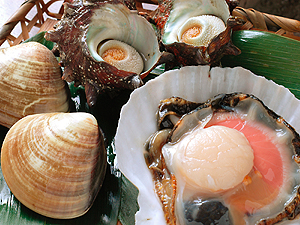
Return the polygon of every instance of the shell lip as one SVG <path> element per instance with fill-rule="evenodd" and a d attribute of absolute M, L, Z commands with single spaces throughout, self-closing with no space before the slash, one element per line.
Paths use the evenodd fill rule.
<path fill-rule="evenodd" d="M 133 90 L 137 88 L 142 86 L 144 83 L 140 75 L 122 70 L 117 69 L 115 66 L 110 65 L 110 64 L 103 61 L 102 63 L 101 61 L 101 66 L 105 69 L 108 74 L 113 73 L 111 74 L 116 74 L 116 75 L 120 80 L 121 78 L 123 82 L 119 82 L 114 86 L 112 87 L 103 85 L 99 87 L 97 83 L 96 83 L 92 80 L 90 80 L 84 84 L 85 91 L 87 102 L 89 106 L 89 107 L 93 107 L 96 105 L 98 96 L 102 93 L 106 92 L 109 93 L 113 92 L 117 92 L 120 90 L 126 89 Z"/>

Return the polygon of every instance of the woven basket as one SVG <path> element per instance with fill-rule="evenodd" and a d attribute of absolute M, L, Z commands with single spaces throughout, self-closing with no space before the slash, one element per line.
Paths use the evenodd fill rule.
<path fill-rule="evenodd" d="M 52 29 L 53 27 L 61 17 L 63 13 L 63 2 L 66 2 L 67 0 L 27 0 L 11 17 L 0 29 L 0 46 L 7 41 L 10 46 L 16 45 L 29 38 L 30 38 L 30 32 L 33 27 L 37 27 L 40 30 L 37 32 L 46 31 Z M 233 10 L 233 15 L 243 18 L 245 24 L 237 29 L 254 29 L 267 31 L 286 36 L 300 41 L 300 21 L 272 15 L 260 12 L 253 9 L 246 9 L 238 7 Z M 136 0 L 136 7 L 139 12 L 150 13 L 152 9 L 146 4 L 157 5 L 158 1 L 156 0 Z M 49 6 L 58 1 L 60 1 L 62 5 L 58 12 L 49 12 Z M 15 27 L 19 22 L 22 28 L 21 32 L 18 36 L 14 36 L 11 34 Z M 34 7 L 36 7 L 37 14 L 30 20 L 26 18 L 28 12 Z M 46 14 L 48 19 L 44 20 L 44 15 Z"/>
<path fill-rule="evenodd" d="M 48 0 L 47 2 L 43 0 L 26 0 L 21 6 L 9 19 L 0 29 L 0 46 L 7 41 L 10 46 L 16 45 L 29 38 L 30 38 L 30 34 L 29 34 L 33 27 L 37 27 L 39 30 L 39 32 L 49 30 L 53 28 L 53 27 L 61 17 L 63 12 L 63 8 L 62 6 L 58 12 L 50 12 L 49 7 L 55 2 L 60 0 Z M 11 34 L 15 27 L 19 22 L 21 25 L 21 33 L 16 37 Z M 29 12 L 35 6 L 37 12 L 31 20 L 27 19 L 26 17 Z M 44 17 L 45 13 L 48 19 L 44 20 Z M 60 2 L 63 3 L 63 1 Z"/>
<path fill-rule="evenodd" d="M 280 35 L 292 38 L 300 41 L 300 21 L 279 16 L 272 15 L 265 13 L 260 12 L 254 9 L 245 9 L 241 7 L 236 7 L 233 11 L 232 15 L 234 16 L 241 17 L 244 21 L 244 25 L 237 29 L 246 30 L 259 30 L 271 32 Z"/>

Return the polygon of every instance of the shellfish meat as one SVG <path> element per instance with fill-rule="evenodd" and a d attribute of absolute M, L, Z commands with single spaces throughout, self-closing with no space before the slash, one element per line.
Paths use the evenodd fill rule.
<path fill-rule="evenodd" d="M 96 119 L 89 113 L 46 113 L 26 116 L 13 125 L 8 132 L 3 143 L 1 151 L 1 164 L 3 175 L 11 191 L 20 202 L 32 210 L 47 217 L 64 219 L 77 217 L 82 215 L 88 211 L 96 197 L 104 179 L 106 168 L 106 151 L 103 136 L 98 126 Z"/>
<path fill-rule="evenodd" d="M 265 106 L 262 102 L 252 95 L 234 93 L 219 95 L 202 104 L 193 110 L 186 106 L 192 103 L 179 98 L 173 98 L 165 100 L 161 103 L 159 121 L 163 124 L 158 124 L 166 132 L 158 131 L 150 139 L 145 155 L 146 162 L 153 175 L 156 191 L 162 203 L 167 224 L 192 224 L 196 221 L 205 224 L 215 223 L 230 224 L 275 224 L 287 219 L 292 219 L 296 217 L 300 196 L 299 183 L 300 185 L 299 167 L 300 137 L 286 121 Z M 183 116 L 175 112 L 180 111 Z M 169 117 L 173 117 L 171 122 Z"/>
<path fill-rule="evenodd" d="M 152 26 L 145 18 L 130 10 L 120 1 L 113 1 L 97 2 L 85 4 L 78 1 L 74 3 L 66 3 L 63 17 L 54 31 L 50 31 L 46 33 L 45 38 L 56 43 L 62 60 L 61 65 L 65 67 L 63 78 L 67 81 L 73 81 L 84 86 L 88 103 L 91 107 L 96 103 L 97 95 L 102 92 L 123 89 L 135 89 L 143 84 L 142 80 L 150 71 L 173 55 L 160 52 L 158 42 L 155 31 Z M 133 56 L 127 56 L 132 54 L 133 51 Z"/>
<path fill-rule="evenodd" d="M 61 79 L 62 73 L 57 60 L 51 51 L 43 45 L 36 42 L 28 42 L 16 46 L 0 49 L 0 119 L 0 124 L 9 128 L 17 121 L 21 118 L 28 115 L 39 113 L 62 112 L 67 112 L 69 109 L 69 90 L 66 82 Z"/>
<path fill-rule="evenodd" d="M 299 136 L 295 131 L 300 131 L 299 118 L 300 101 L 287 89 L 240 67 L 234 68 L 223 68 L 204 66 L 189 66 L 167 72 L 148 82 L 142 87 L 133 92 L 128 102 L 122 108 L 115 139 L 115 143 L 118 166 L 121 171 L 139 190 L 138 200 L 139 210 L 135 215 L 135 224 L 190 224 L 201 218 L 208 218 L 207 223 L 214 223 L 208 219 L 216 220 L 221 224 L 243 224 L 252 225 L 266 222 L 272 224 L 299 224 L 298 206 L 299 202 Z M 183 153 L 175 149 L 184 149 L 184 143 L 194 144 L 194 140 L 184 139 L 194 135 L 209 135 L 213 137 L 223 137 L 228 131 L 236 127 L 244 127 L 245 130 L 238 130 L 239 136 L 245 136 L 247 140 L 242 144 L 248 148 L 243 150 L 249 157 L 230 157 L 216 164 L 208 162 L 208 166 L 217 166 L 213 169 L 204 170 L 204 166 L 209 159 L 203 160 L 196 155 L 197 151 Z M 224 183 L 218 181 L 221 175 L 217 171 L 218 165 L 225 165 L 227 161 L 231 162 L 226 169 L 222 168 L 222 178 L 227 176 L 231 168 L 238 164 L 238 176 L 230 175 L 233 183 L 228 182 Z M 189 179 L 190 175 L 199 172 L 202 167 L 202 172 L 213 170 L 210 181 L 217 182 L 199 182 L 195 179 Z M 265 147 L 261 146 L 263 136 L 267 140 L 273 140 Z M 193 128 L 196 124 L 200 127 L 205 126 L 199 134 Z M 197 166 L 197 162 L 201 164 L 198 170 L 189 169 L 193 164 Z M 234 94 L 217 96 L 221 93 L 235 93 L 235 92 L 252 94 Z M 259 135 L 249 135 L 242 133 L 247 130 Z M 233 124 L 242 119 L 246 119 L 247 123 Z M 233 152 L 235 144 L 226 141 L 224 144 L 233 146 Z M 163 99 L 167 99 L 162 106 L 157 108 Z M 218 125 L 211 130 L 207 129 L 212 125 Z M 227 123 L 227 128 L 220 130 L 219 125 L 224 128 Z M 149 142 L 149 137 L 154 134 L 153 139 Z M 180 96 L 176 98 L 168 99 L 171 96 Z M 264 104 L 257 99 L 252 96 L 257 96 Z M 253 132 L 253 126 L 258 130 Z M 227 151 L 220 151 L 221 155 Z M 229 128 L 228 124 L 235 125 Z M 146 151 L 147 146 L 152 147 Z M 149 169 L 146 162 L 151 165 Z M 137 126 L 143 122 L 143 126 Z M 261 151 L 256 149 L 262 147 Z"/>

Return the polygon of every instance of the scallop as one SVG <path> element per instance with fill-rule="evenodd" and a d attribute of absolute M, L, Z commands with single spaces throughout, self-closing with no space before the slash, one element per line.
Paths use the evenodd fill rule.
<path fill-rule="evenodd" d="M 0 49 L 0 83 L 1 87 L 0 92 L 0 124 L 9 128 L 20 119 L 28 115 L 40 113 L 63 112 L 69 112 L 69 90 L 66 82 L 61 79 L 62 74 L 61 69 L 56 58 L 50 50 L 43 45 L 36 42 L 28 42 L 16 46 Z"/>
<path fill-rule="evenodd" d="M 157 141 L 151 139 L 145 154 L 147 165 L 152 172 L 156 183 L 161 183 L 157 191 L 168 217 L 166 217 L 167 224 L 191 224 L 202 219 L 195 215 L 202 214 L 202 206 L 194 207 L 193 217 L 186 214 L 187 209 L 199 202 L 220 202 L 228 209 L 229 217 L 233 224 L 275 224 L 287 218 L 291 219 L 297 215 L 297 202 L 299 197 L 298 186 L 300 182 L 298 159 L 300 138 L 293 128 L 271 110 L 264 106 L 262 102 L 252 95 L 235 93 L 231 94 L 222 94 L 201 104 L 195 109 L 191 111 L 175 103 L 178 111 L 186 111 L 173 126 L 167 137 L 163 141 L 152 146 Z M 169 105 L 158 107 L 165 109 L 172 108 L 173 98 L 169 103 L 166 99 L 162 104 Z M 157 152 L 161 152 L 160 159 L 165 161 L 165 166 L 157 163 Z M 169 112 L 163 111 L 164 119 L 158 118 L 162 123 L 167 120 Z M 170 184 L 162 178 L 175 176 Z M 162 188 L 169 189 L 172 187 L 174 195 L 167 191 L 162 192 Z M 295 193 L 291 204 L 289 195 L 295 191 Z M 176 208 L 172 215 L 167 209 Z M 160 177 L 164 177 L 158 179 L 156 174 L 160 171 Z M 174 200 L 165 202 L 168 197 Z M 160 138 L 157 134 L 152 138 Z M 181 103 L 185 100 L 176 100 Z M 170 129 L 169 125 L 165 128 Z"/>
<path fill-rule="evenodd" d="M 4 178 L 11 191 L 20 202 L 30 209 L 42 215 L 53 218 L 64 219 L 74 218 L 85 214 L 89 209 L 93 203 L 101 187 L 105 175 L 106 167 L 106 151 L 102 133 L 98 126 L 96 119 L 91 114 L 85 113 L 47 113 L 26 116 L 14 124 L 8 132 L 4 140 L 1 151 L 1 166 Z"/>
<path fill-rule="evenodd" d="M 185 178 L 186 182 L 200 191 L 212 193 L 221 192 L 232 188 L 241 183 L 250 172 L 253 167 L 253 162 L 254 156 L 253 151 L 246 137 L 240 132 L 232 128 L 216 125 L 204 129 L 199 127 L 196 128 L 191 134 L 174 144 L 166 143 L 161 150 L 166 161 L 168 168 L 172 168 L 178 175 Z"/>
<path fill-rule="evenodd" d="M 139 208 L 135 216 L 136 224 L 257 224 L 299 224 L 298 210 L 299 196 L 299 136 L 297 132 L 300 128 L 298 122 L 300 118 L 296 113 L 300 108 L 300 101 L 294 97 L 288 89 L 242 68 L 223 68 L 204 66 L 190 66 L 167 72 L 152 80 L 133 92 L 128 102 L 122 109 L 115 140 L 118 166 L 122 172 L 139 190 L 138 200 Z M 213 147 L 209 144 L 206 148 L 201 148 L 198 143 L 204 146 L 210 141 L 218 145 Z M 240 152 L 236 146 L 243 146 Z M 145 124 L 137 129 L 141 123 Z M 204 150 L 210 148 L 208 153 Z M 214 152 L 211 156 L 209 152 Z"/>

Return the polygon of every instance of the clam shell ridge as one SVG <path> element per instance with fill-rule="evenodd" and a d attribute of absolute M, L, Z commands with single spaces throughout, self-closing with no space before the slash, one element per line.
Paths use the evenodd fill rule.
<path fill-rule="evenodd" d="M 106 153 L 103 136 L 99 128 L 96 120 L 91 114 L 85 113 L 47 113 L 45 114 L 37 114 L 24 117 L 11 127 L 6 136 L 1 151 L 1 165 L 4 177 L 11 191 L 20 202 L 32 210 L 47 217 L 63 219 L 74 218 L 83 215 L 91 206 L 96 197 L 104 179 L 106 167 Z"/>
<path fill-rule="evenodd" d="M 43 45 L 36 42 L 29 42 L 23 44 L 7 48 L 0 49 L 0 124 L 9 128 L 17 121 L 21 118 L 28 115 L 40 113 L 61 112 L 67 112 L 69 109 L 69 105 L 68 88 L 66 82 L 61 79 L 61 69 L 55 57 L 51 51 Z"/>

